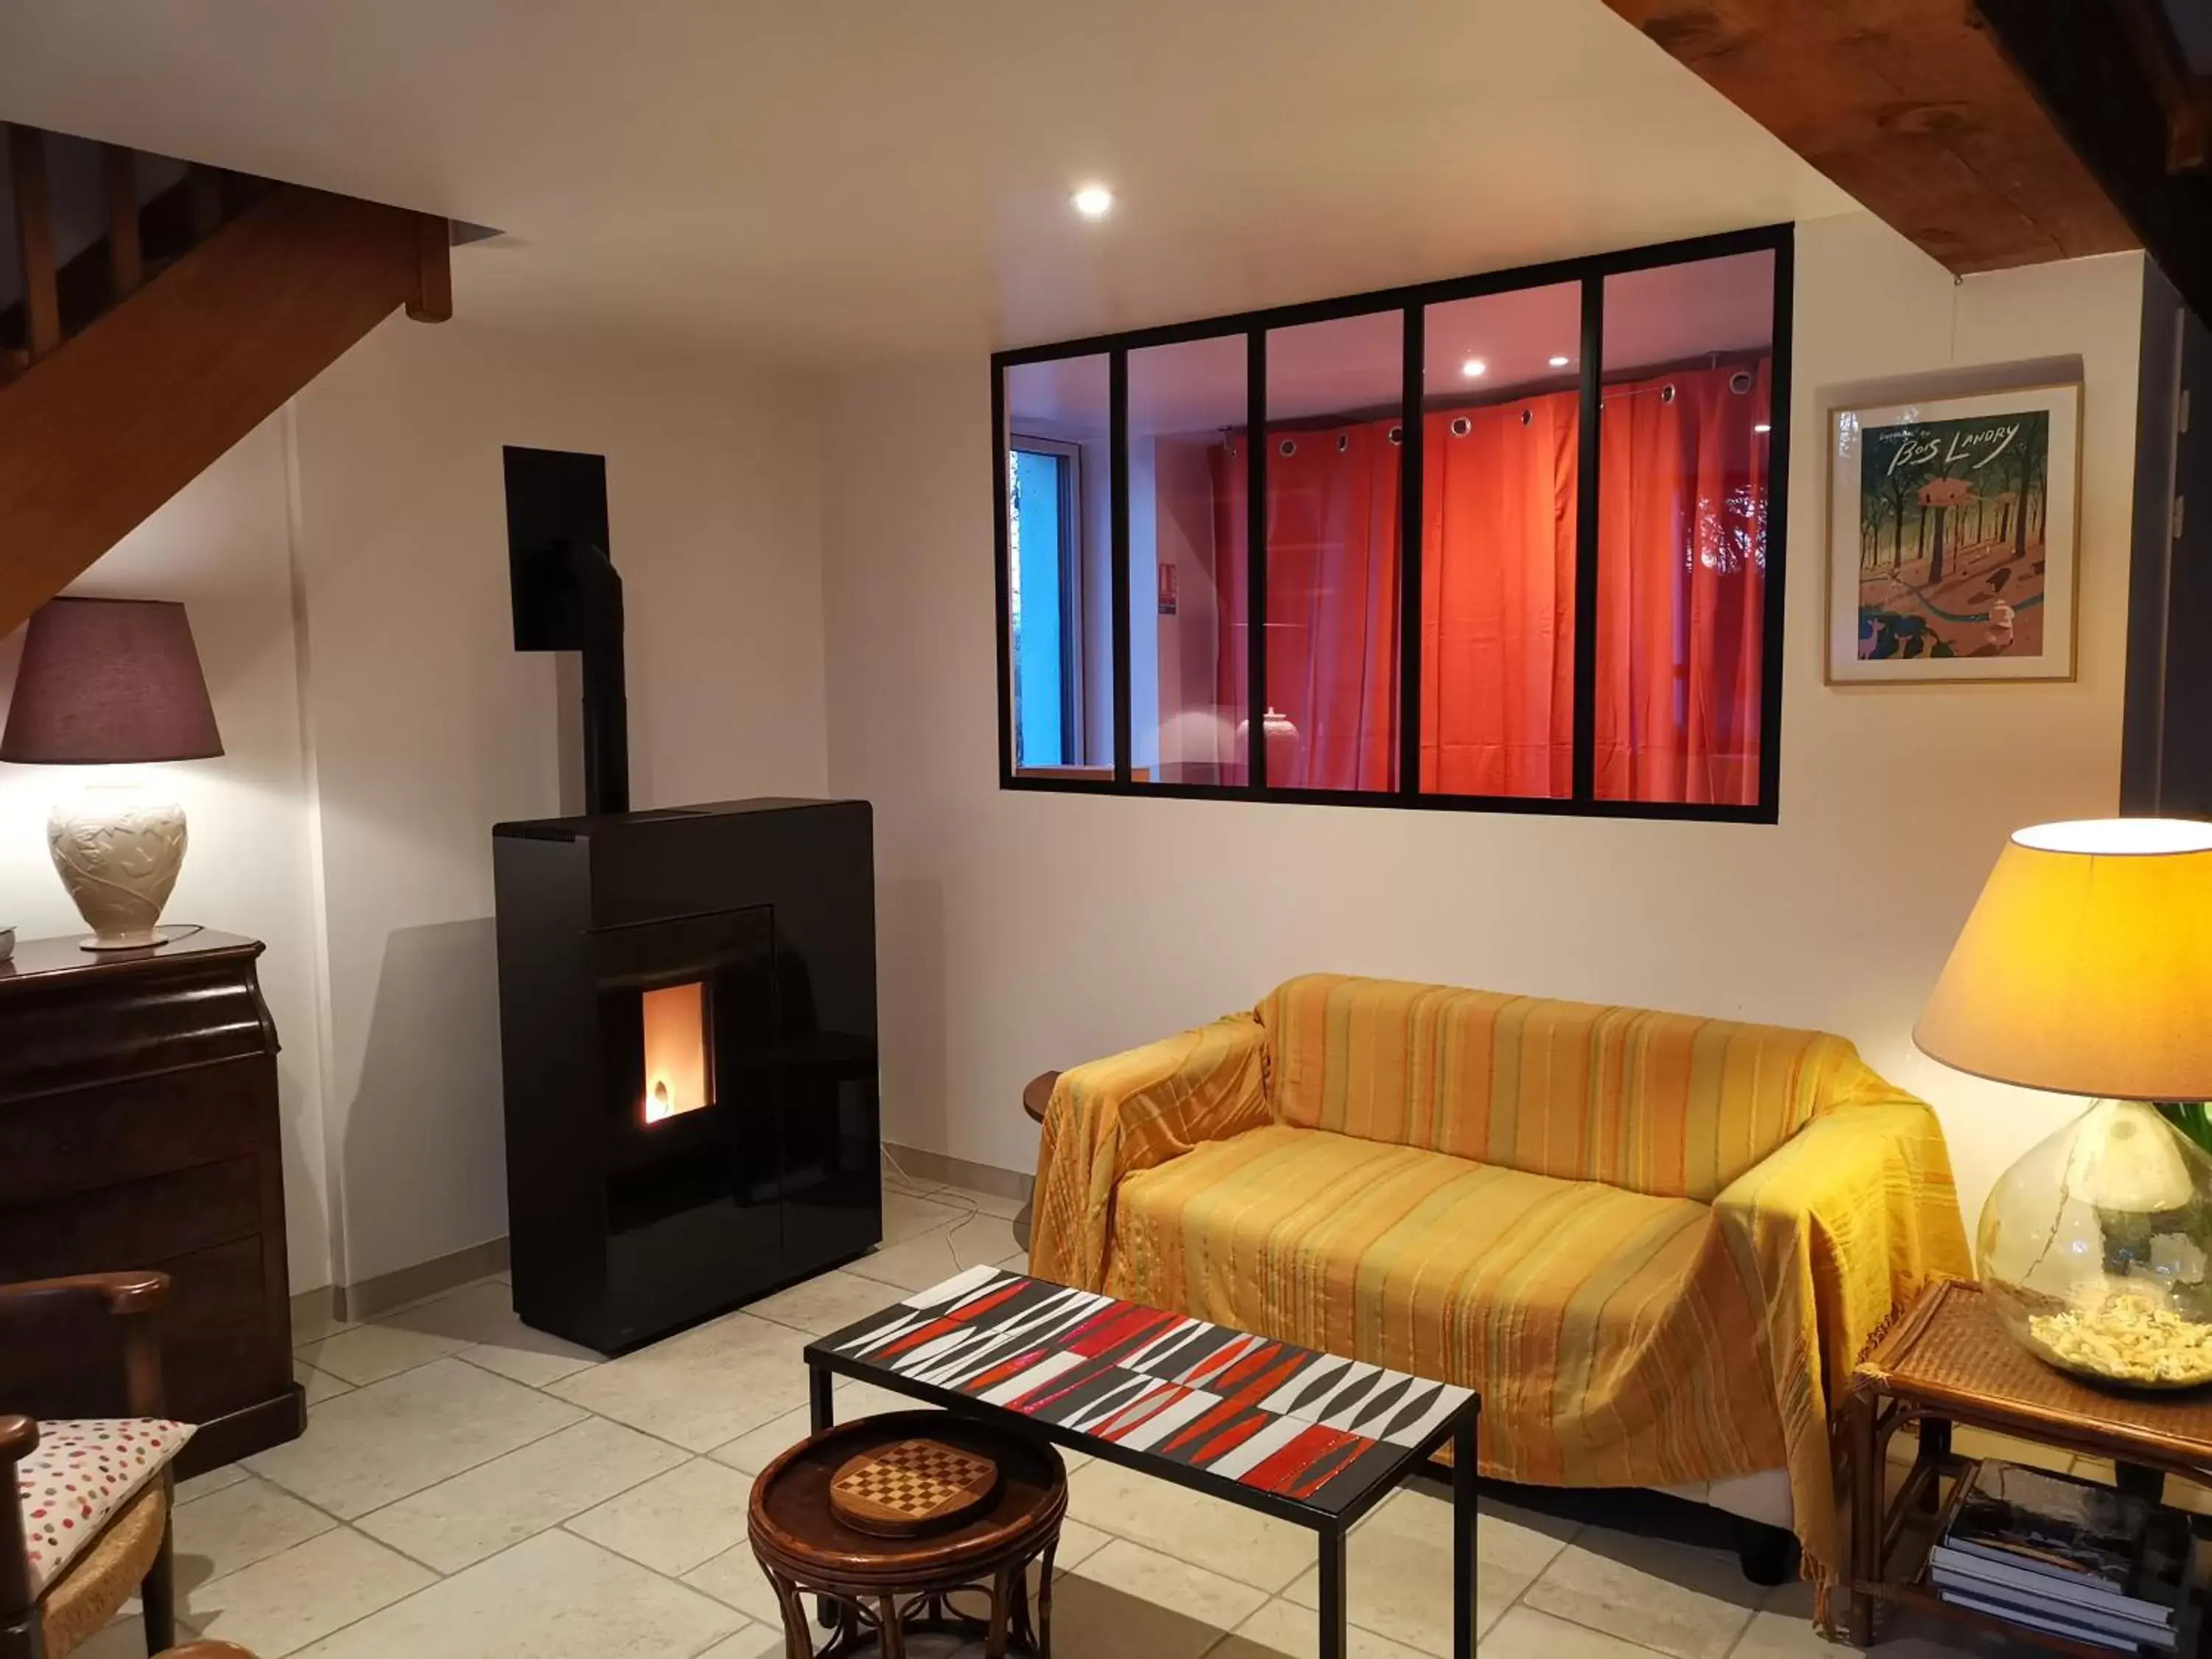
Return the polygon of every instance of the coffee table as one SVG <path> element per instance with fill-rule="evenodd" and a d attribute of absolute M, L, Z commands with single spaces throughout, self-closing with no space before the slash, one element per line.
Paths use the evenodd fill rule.
<path fill-rule="evenodd" d="M 1346 1539 L 1352 1526 L 1449 1442 L 1454 1449 L 1454 1659 L 1474 1659 L 1475 1443 L 1480 1400 L 1473 1390 L 1316 1352 L 1189 1317 L 988 1267 L 969 1269 L 805 1346 L 814 1431 L 833 1424 L 832 1378 L 841 1374 L 975 1417 L 1021 1426 L 1048 1441 L 1314 1530 L 1318 1539 L 1321 1659 L 1344 1659 L 1346 1650 Z"/>

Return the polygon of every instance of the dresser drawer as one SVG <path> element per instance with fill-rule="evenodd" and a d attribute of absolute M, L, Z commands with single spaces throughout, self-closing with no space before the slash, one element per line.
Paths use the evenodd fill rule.
<path fill-rule="evenodd" d="M 138 1268 L 260 1233 L 261 1159 L 251 1154 L 30 1204 L 0 1203 L 0 1281 Z"/>
<path fill-rule="evenodd" d="M 273 1067 L 264 1060 L 232 1061 L 102 1085 L 96 1091 L 0 1101 L 0 1206 L 101 1188 L 249 1153 L 274 1139 Z"/>

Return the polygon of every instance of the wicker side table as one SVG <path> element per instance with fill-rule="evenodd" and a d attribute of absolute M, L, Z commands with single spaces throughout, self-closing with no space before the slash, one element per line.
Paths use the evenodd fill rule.
<path fill-rule="evenodd" d="M 1959 1474 L 1970 1461 L 1951 1454 L 1951 1426 L 1961 1424 L 2116 1462 L 2124 1486 L 2157 1498 L 2167 1473 L 2212 1485 L 2212 1390 L 2158 1395 L 2093 1388 L 2039 1362 L 2013 1341 L 1977 1283 L 1946 1279 L 1931 1285 L 1851 1374 L 1848 1413 L 1851 1531 L 1848 1638 L 1858 1647 L 1872 1644 L 1877 1602 L 1910 1607 L 1952 1620 L 2084 1656 L 2112 1653 L 1948 1603 L 1919 1582 L 1928 1538 L 1913 1538 L 1915 1516 L 1933 1520 L 1942 1479 Z M 1920 1426 L 1917 1456 L 1893 1500 L 1885 1501 L 1886 1446 L 1896 1430 L 1916 1419 Z"/>
<path fill-rule="evenodd" d="M 750 1499 L 748 1533 L 755 1553 L 778 1597 L 790 1659 L 809 1659 L 814 1652 L 804 1598 L 823 1597 L 823 1621 L 836 1626 L 822 1659 L 876 1643 L 885 1659 L 903 1659 L 908 1632 L 945 1631 L 984 1641 L 988 1659 L 1015 1650 L 1049 1659 L 1052 1560 L 1066 1504 L 1065 1466 L 1049 1444 L 934 1411 L 893 1413 L 860 1419 L 823 1430 L 778 1456 L 757 1480 Z M 861 1454 L 920 1437 L 979 1454 L 996 1463 L 1000 1479 L 994 1496 L 945 1530 L 904 1537 L 860 1530 L 833 1512 L 830 1490 L 837 1470 Z M 988 1611 L 981 1617 L 963 1613 L 951 1598 L 971 1594 L 987 1598 Z M 1035 1560 L 1042 1565 L 1033 1624 L 1025 1570 Z"/>

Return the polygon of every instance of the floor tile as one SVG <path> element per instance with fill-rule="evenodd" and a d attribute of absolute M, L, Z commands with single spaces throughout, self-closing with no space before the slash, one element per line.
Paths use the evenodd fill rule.
<path fill-rule="evenodd" d="M 173 1522 L 179 1583 L 194 1585 L 239 1570 L 331 1529 L 338 1523 L 329 1516 L 265 1481 L 249 1477 L 175 1509 Z"/>
<path fill-rule="evenodd" d="M 713 1449 L 709 1455 L 717 1462 L 749 1475 L 757 1474 L 780 1454 L 806 1437 L 811 1431 L 810 1408 L 801 1405 Z"/>
<path fill-rule="evenodd" d="M 1550 1564 L 1522 1596 L 1523 1604 L 1686 1659 L 1723 1659 L 1746 1629 L 1764 1593 L 1745 1579 L 1734 1553 L 1594 1528 L 1585 1529 Z"/>
<path fill-rule="evenodd" d="M 328 1401 L 313 1414 L 303 1437 L 246 1460 L 250 1469 L 340 1518 L 356 1517 L 562 1428 L 584 1414 L 576 1406 L 544 1395 L 452 1358 L 444 1358 Z"/>
<path fill-rule="evenodd" d="M 729 1609 L 558 1528 L 547 1531 L 393 1605 L 307 1650 L 313 1659 L 483 1659 L 494 1655 L 526 1655 L 531 1659 L 668 1659 L 693 1655 L 741 1626 Z"/>
<path fill-rule="evenodd" d="M 708 1649 L 697 1659 L 787 1659 L 785 1640 L 780 1626 L 765 1625 L 750 1620 L 741 1629 Z"/>
<path fill-rule="evenodd" d="M 386 1325 L 357 1325 L 318 1342 L 307 1344 L 295 1350 L 296 1358 L 344 1382 L 357 1386 L 374 1382 L 435 1360 L 466 1345 L 458 1340 Z"/>
<path fill-rule="evenodd" d="M 1650 1650 L 1619 1637 L 1525 1606 L 1510 1607 L 1482 1641 L 1483 1659 L 1650 1659 Z"/>
<path fill-rule="evenodd" d="M 251 1473 L 241 1464 L 233 1463 L 220 1466 L 179 1482 L 175 1488 L 173 1502 L 179 1506 L 252 1477 Z"/>
<path fill-rule="evenodd" d="M 781 1613 L 775 1595 L 749 1542 L 739 1542 L 682 1575 L 682 1583 L 761 1622 L 781 1628 Z"/>
<path fill-rule="evenodd" d="M 1263 1592 L 1118 1538 L 1055 1581 L 1053 1615 L 1054 1651 L 1059 1659 L 1194 1659 L 1251 1615 L 1268 1599 Z"/>
<path fill-rule="evenodd" d="M 532 1387 L 540 1387 L 603 1362 L 600 1354 L 526 1326 L 513 1310 L 512 1287 L 502 1280 L 486 1279 L 408 1307 L 378 1322 L 380 1325 L 460 1343 L 457 1357 Z"/>
<path fill-rule="evenodd" d="M 948 1183 L 933 1196 L 936 1202 L 962 1205 L 983 1215 L 998 1217 L 1011 1221 L 1017 1216 L 1024 1206 L 1023 1201 Z"/>
<path fill-rule="evenodd" d="M 458 1571 L 684 1462 L 683 1452 L 631 1429 L 596 1418 L 588 1418 L 360 1518 L 360 1529 L 446 1574 Z"/>
<path fill-rule="evenodd" d="M 70 1650 L 70 1659 L 146 1659 L 147 1647 L 142 1619 L 134 1613 L 114 1619 L 87 1641 Z M 199 1632 L 180 1616 L 176 1622 L 176 1639 L 179 1644 L 191 1641 Z"/>
<path fill-rule="evenodd" d="M 695 1458 L 570 1519 L 569 1529 L 664 1574 L 678 1577 L 746 1539 L 751 1477 L 709 1460 Z"/>
<path fill-rule="evenodd" d="M 276 1659 L 436 1582 L 431 1571 L 349 1528 L 341 1527 L 185 1593 L 184 1611 L 204 1637 L 240 1644 L 260 1659 Z"/>
<path fill-rule="evenodd" d="M 1209 1652 L 1206 1659 L 1316 1659 L 1319 1650 L 1319 1627 L 1316 1611 L 1279 1599 L 1271 1600 L 1238 1626 L 1233 1635 Z M 1349 1659 L 1427 1659 L 1420 1652 L 1356 1626 L 1347 1630 Z"/>
<path fill-rule="evenodd" d="M 338 1319 L 328 1313 L 325 1302 L 322 1309 L 294 1320 L 291 1328 L 291 1339 L 295 1348 L 323 1340 L 335 1334 L 352 1328 L 351 1322 Z"/>
<path fill-rule="evenodd" d="M 1425 1490 L 1407 1488 L 1388 1498 L 1352 1534 L 1346 1553 L 1350 1622 L 1428 1653 L 1448 1656 L 1452 1650 L 1452 1516 L 1449 1500 Z M 1477 1524 L 1476 1629 L 1479 1638 L 1555 1559 L 1577 1529 L 1574 1523 L 1486 1500 Z M 1285 1593 L 1286 1599 L 1305 1607 L 1318 1607 L 1318 1565 L 1309 1568 Z"/>
<path fill-rule="evenodd" d="M 1114 1540 L 1114 1535 L 1070 1516 L 1063 1520 L 1058 1541 L 1054 1554 L 1055 1573 L 1063 1572 L 1079 1565 Z"/>
<path fill-rule="evenodd" d="M 1729 1659 L 1863 1659 L 1861 1650 L 1823 1638 L 1812 1622 L 1812 1586 L 1798 1581 L 1768 1591 L 1756 1616 L 1732 1652 Z M 1877 1650 L 1881 1659 L 2012 1659 L 2038 1650 L 1995 1636 L 1970 1632 L 1929 1616 L 1899 1610 L 1883 1621 Z"/>
<path fill-rule="evenodd" d="M 549 1385 L 550 1393 L 699 1453 L 707 1452 L 806 1401 L 806 1370 L 799 1357 L 805 1338 L 790 1328 L 738 1312 Z"/>
<path fill-rule="evenodd" d="M 1085 1522 L 1271 1594 L 1280 1592 L 1316 1562 L 1314 1532 L 1112 1463 L 1094 1461 L 1070 1478 L 1070 1510 Z"/>
<path fill-rule="evenodd" d="M 746 1305 L 747 1314 L 817 1335 L 827 1334 L 876 1313 L 899 1298 L 897 1291 L 879 1280 L 842 1270 L 833 1270 Z"/>
<path fill-rule="evenodd" d="M 311 1408 L 328 1399 L 348 1391 L 353 1385 L 295 1357 L 293 1365 L 295 1379 L 304 1389 L 304 1403 Z"/>
<path fill-rule="evenodd" d="M 926 1289 L 970 1267 L 994 1265 L 1019 1247 L 1009 1222 L 1000 1218 L 955 1212 L 962 1218 L 951 1226 L 937 1228 L 884 1246 L 850 1264 L 847 1271 L 907 1290 Z"/>
<path fill-rule="evenodd" d="M 939 1202 L 889 1188 L 883 1192 L 883 1240 L 887 1245 L 965 1219 L 971 1212 L 962 1206 Z"/>

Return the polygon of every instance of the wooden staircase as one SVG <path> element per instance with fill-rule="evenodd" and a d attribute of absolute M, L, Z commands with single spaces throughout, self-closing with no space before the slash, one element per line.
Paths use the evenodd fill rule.
<path fill-rule="evenodd" d="M 9 633 L 397 308 L 427 322 L 451 316 L 450 225 L 444 218 L 103 146 L 97 147 L 96 216 L 84 196 L 58 201 L 57 180 L 88 185 L 88 145 L 20 125 L 3 127 L 19 284 L 0 290 L 0 635 Z M 58 167 L 58 151 L 81 165 Z"/>

